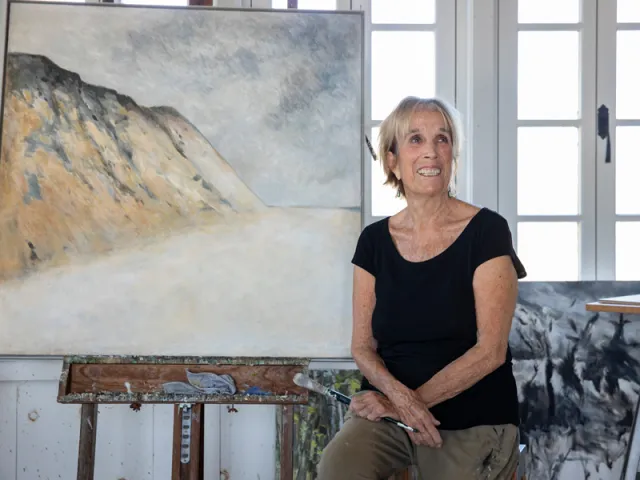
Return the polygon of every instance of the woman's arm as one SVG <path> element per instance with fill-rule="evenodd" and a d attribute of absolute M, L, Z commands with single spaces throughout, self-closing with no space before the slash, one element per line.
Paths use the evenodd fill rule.
<path fill-rule="evenodd" d="M 517 299 L 518 279 L 510 256 L 500 256 L 485 262 L 476 269 L 473 279 L 473 289 L 475 298 L 478 336 L 476 345 L 470 349 L 463 355 L 445 367 L 419 388 L 417 392 L 429 408 L 455 396 L 472 386 L 505 362 L 509 335 Z"/>
<path fill-rule="evenodd" d="M 367 380 L 390 399 L 407 388 L 390 374 L 376 350 L 377 345 L 372 333 L 372 316 L 376 301 L 375 294 L 375 277 L 362 268 L 355 266 L 354 270 L 353 287 L 353 328 L 351 350 L 355 363 Z"/>

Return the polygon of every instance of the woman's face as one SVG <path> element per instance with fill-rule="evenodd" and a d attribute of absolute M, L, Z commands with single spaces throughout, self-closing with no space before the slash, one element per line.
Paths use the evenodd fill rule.
<path fill-rule="evenodd" d="M 398 139 L 398 153 L 397 157 L 390 152 L 388 160 L 394 174 L 403 182 L 405 194 L 412 194 L 424 196 L 437 196 L 447 192 L 452 172 L 452 149 L 451 132 L 447 127 L 443 116 L 439 111 L 417 111 L 412 117 L 408 134 L 403 138 Z"/>

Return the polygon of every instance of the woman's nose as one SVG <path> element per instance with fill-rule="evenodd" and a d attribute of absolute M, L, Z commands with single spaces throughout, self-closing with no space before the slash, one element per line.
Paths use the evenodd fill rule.
<path fill-rule="evenodd" d="M 422 153 L 423 158 L 434 158 L 436 154 L 436 152 L 435 148 L 431 145 L 428 144 L 424 146 Z"/>

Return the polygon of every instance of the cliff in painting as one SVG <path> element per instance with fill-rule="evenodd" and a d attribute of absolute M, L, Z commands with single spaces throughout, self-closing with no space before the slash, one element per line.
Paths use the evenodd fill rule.
<path fill-rule="evenodd" d="M 204 224 L 240 213 L 265 211 L 265 205 L 235 174 L 229 165 L 190 122 L 173 108 L 141 107 L 132 99 L 112 90 L 85 84 L 78 75 L 60 68 L 45 57 L 22 54 L 8 54 L 6 68 L 6 110 L 9 116 L 4 133 L 0 204 L 13 207 L 3 218 L 0 234 L 0 280 L 19 278 L 52 266 L 65 264 L 79 256 L 105 253 L 147 238 L 153 238 L 198 223 Z"/>

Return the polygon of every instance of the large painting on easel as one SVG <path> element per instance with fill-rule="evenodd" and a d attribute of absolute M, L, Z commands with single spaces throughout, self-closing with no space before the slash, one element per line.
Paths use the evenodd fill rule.
<path fill-rule="evenodd" d="M 3 90 L 2 151 L 0 165 L 0 354 L 157 354 L 345 357 L 349 355 L 351 258 L 361 226 L 362 103 L 362 19 L 361 14 L 139 7 L 99 4 L 10 3 Z"/>

